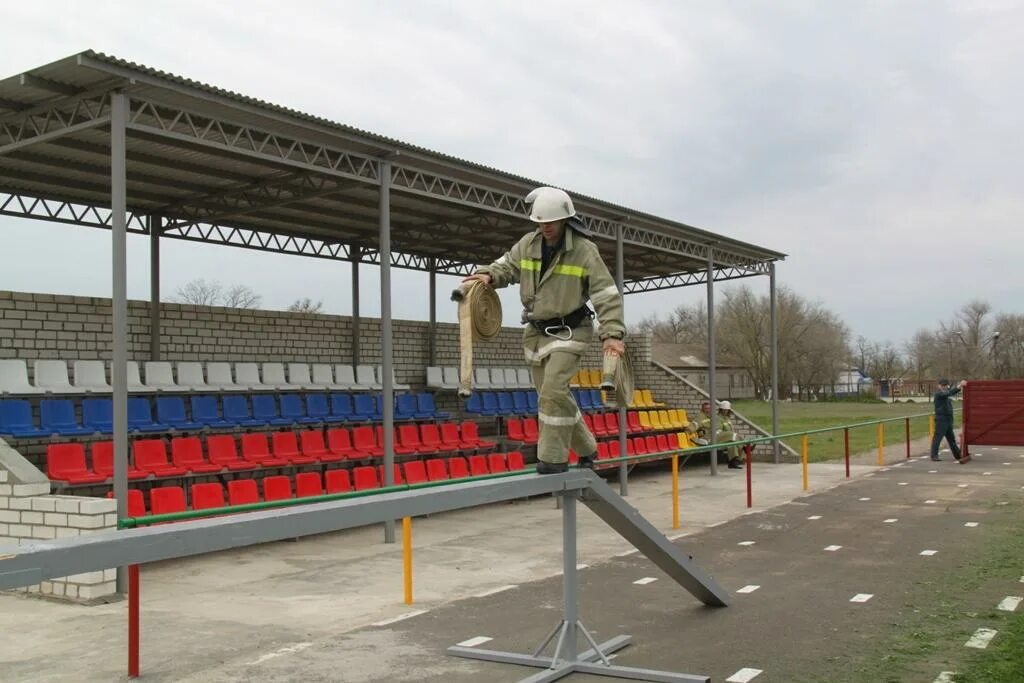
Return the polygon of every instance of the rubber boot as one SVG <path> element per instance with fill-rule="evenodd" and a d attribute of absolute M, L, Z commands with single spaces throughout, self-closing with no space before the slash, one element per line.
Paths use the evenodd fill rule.
<path fill-rule="evenodd" d="M 728 469 L 743 469 L 743 465 L 738 457 L 729 460 L 728 465 Z"/>
<path fill-rule="evenodd" d="M 581 456 L 578 461 L 577 468 L 580 469 L 595 469 L 596 453 L 588 456 Z"/>
<path fill-rule="evenodd" d="M 539 474 L 550 474 L 563 473 L 568 471 L 568 463 L 549 463 L 538 459 L 536 466 L 536 472 Z"/>

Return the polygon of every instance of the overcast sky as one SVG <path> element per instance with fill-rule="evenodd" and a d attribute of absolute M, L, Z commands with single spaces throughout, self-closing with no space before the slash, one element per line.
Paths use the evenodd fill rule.
<path fill-rule="evenodd" d="M 94 2 L 5 3 L 0 31 L 0 78 L 88 49 L 96 50 L 785 252 L 790 256 L 779 267 L 780 282 L 836 310 L 856 334 L 899 342 L 973 298 L 987 299 L 1000 311 L 1024 310 L 1024 134 L 1024 3 L 998 0 L 891 2 L 598 2 L 594 0 L 402 2 Z M 283 308 L 300 296 L 324 300 L 326 313 L 349 313 L 348 270 L 344 264 L 164 241 L 164 298 L 196 276 L 254 288 L 269 308 Z M 109 296 L 109 232 L 0 217 L 0 289 Z M 396 317 L 426 319 L 426 274 L 398 271 L 394 277 Z M 630 321 L 705 296 L 703 287 L 627 297 Z M 129 297 L 148 297 L 146 238 L 129 237 Z M 365 267 L 364 314 L 377 314 L 376 269 Z M 505 300 L 507 324 L 518 318 L 517 296 Z M 454 308 L 442 297 L 441 319 L 454 320 Z M 767 292 L 767 277 L 742 281 Z M 441 296 L 457 281 L 442 277 Z"/>

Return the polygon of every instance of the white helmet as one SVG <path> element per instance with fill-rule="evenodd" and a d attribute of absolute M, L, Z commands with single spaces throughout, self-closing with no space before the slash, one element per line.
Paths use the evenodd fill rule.
<path fill-rule="evenodd" d="M 565 191 L 550 187 L 540 187 L 530 192 L 524 200 L 531 205 L 530 220 L 539 223 L 551 222 L 572 217 L 576 214 L 571 198 Z"/>
<path fill-rule="evenodd" d="M 720 410 L 732 410 L 731 403 L 730 401 L 726 400 L 720 402 L 719 407 Z"/>

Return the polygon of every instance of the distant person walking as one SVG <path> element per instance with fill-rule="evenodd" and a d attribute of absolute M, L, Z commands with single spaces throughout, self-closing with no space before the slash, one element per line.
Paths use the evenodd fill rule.
<path fill-rule="evenodd" d="M 956 439 L 953 427 L 954 421 L 953 415 L 952 396 L 957 395 L 966 384 L 966 380 L 961 380 L 956 387 L 952 388 L 949 379 L 940 379 L 938 383 L 939 390 L 934 394 L 935 427 L 931 447 L 931 460 L 939 461 L 939 445 L 944 437 L 947 441 L 954 458 L 961 464 L 971 461 L 970 455 L 961 456 L 961 451 Z"/>

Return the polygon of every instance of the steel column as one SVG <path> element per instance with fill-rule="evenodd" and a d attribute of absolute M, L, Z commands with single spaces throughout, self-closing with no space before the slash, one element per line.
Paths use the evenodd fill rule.
<path fill-rule="evenodd" d="M 707 437 L 709 441 L 713 443 L 717 437 L 718 425 L 717 405 L 716 348 L 714 299 L 714 249 L 709 246 L 707 264 L 707 311 L 708 333 L 708 394 L 710 406 L 710 433 Z M 710 475 L 717 475 L 717 449 L 710 451 Z"/>
<path fill-rule="evenodd" d="M 127 477 L 128 453 L 127 408 L 127 331 L 126 216 L 127 208 L 126 185 L 126 127 L 129 111 L 128 99 L 122 92 L 115 92 L 111 99 L 111 191 L 112 263 L 112 344 L 113 350 L 111 366 L 113 413 L 114 469 L 113 485 L 119 519 L 127 516 Z M 117 571 L 117 591 L 123 594 L 127 591 L 127 568 L 119 567 Z"/>
<path fill-rule="evenodd" d="M 779 435 L 779 401 L 778 341 L 777 294 L 775 262 L 769 264 L 770 302 L 770 342 L 771 364 L 771 391 L 772 413 L 772 435 Z M 776 440 L 772 442 L 773 460 L 776 464 L 780 462 L 780 443 Z"/>
<path fill-rule="evenodd" d="M 428 259 L 429 277 L 429 304 L 428 308 L 429 314 L 428 345 L 428 366 L 437 366 L 436 350 L 437 310 L 437 296 L 436 287 L 437 283 L 436 260 L 435 258 Z"/>
<path fill-rule="evenodd" d="M 160 233 L 162 226 L 162 218 L 156 214 L 147 217 L 150 251 L 150 361 L 160 361 L 161 328 L 160 323 Z"/>
<path fill-rule="evenodd" d="M 353 366 L 359 365 L 361 360 L 360 337 L 360 288 L 359 269 L 361 250 L 359 246 L 353 246 L 351 250 L 352 302 L 351 328 L 352 334 L 352 362 Z"/>
<path fill-rule="evenodd" d="M 624 283 L 624 258 L 623 241 L 624 228 L 620 223 L 616 231 L 616 283 L 623 298 L 623 307 L 625 290 Z M 620 454 L 624 456 L 627 454 L 627 404 L 619 404 L 618 409 L 619 432 L 618 436 L 620 448 Z M 619 470 L 620 495 L 624 496 L 628 495 L 628 467 L 626 461 L 621 461 Z"/>
<path fill-rule="evenodd" d="M 390 256 L 391 246 L 390 201 L 391 179 L 391 163 L 385 159 L 380 165 L 379 217 L 380 225 L 379 248 L 381 256 L 380 263 L 380 290 L 381 310 L 382 396 L 384 467 L 383 486 L 392 486 L 394 482 L 394 425 L 393 350 L 392 329 Z M 385 520 L 385 543 L 395 543 L 395 519 Z"/>

